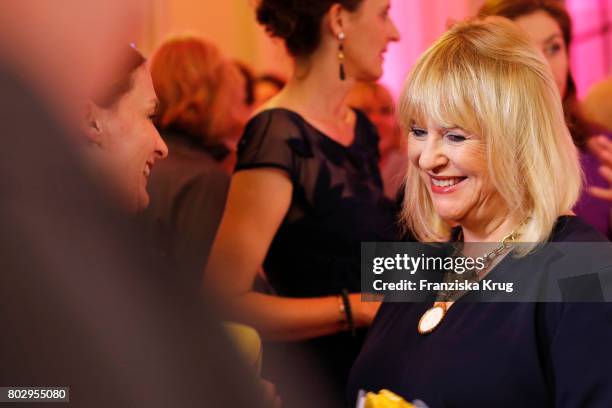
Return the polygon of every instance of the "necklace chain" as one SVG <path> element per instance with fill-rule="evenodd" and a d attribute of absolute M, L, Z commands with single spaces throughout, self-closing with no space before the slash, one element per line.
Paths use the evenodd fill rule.
<path fill-rule="evenodd" d="M 502 254 L 512 243 L 516 242 L 518 235 L 516 230 L 505 236 L 496 248 L 482 256 L 484 261 L 482 268 L 475 268 L 462 274 L 453 273 L 462 277 L 462 281 L 478 280 L 482 272 L 487 270 L 493 260 Z M 438 298 L 440 302 L 449 302 L 457 293 L 461 294 L 455 300 L 462 296 L 464 292 L 450 291 L 440 291 Z"/>
<path fill-rule="evenodd" d="M 454 302 L 466 293 L 466 291 L 442 291 L 438 293 L 438 299 L 431 308 L 424 313 L 418 323 L 418 334 L 425 335 L 432 332 L 442 321 L 445 317 L 449 309 Z M 504 237 L 497 247 L 491 251 L 483 255 L 484 261 L 483 267 L 479 269 L 471 269 L 471 277 L 466 277 L 467 273 L 461 275 L 464 281 L 473 278 L 478 281 L 480 273 L 488 268 L 493 260 L 504 252 L 512 243 L 516 242 L 519 236 L 517 232 L 518 229 Z"/>

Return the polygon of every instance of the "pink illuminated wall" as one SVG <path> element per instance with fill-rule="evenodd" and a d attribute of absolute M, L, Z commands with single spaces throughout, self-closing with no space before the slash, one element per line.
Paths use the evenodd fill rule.
<path fill-rule="evenodd" d="M 430 0 L 426 1 L 408 0 L 393 0 L 391 14 L 402 36 L 401 42 L 390 46 L 385 63 L 385 74 L 382 80 L 396 95 L 400 92 L 405 77 L 418 58 L 444 30 L 448 21 L 459 20 L 475 14 L 483 0 Z M 612 0 L 566 0 L 566 5 L 573 19 L 575 39 L 571 54 L 572 69 L 577 85 L 579 97 L 583 96 L 593 83 L 606 77 L 612 75 Z"/>
<path fill-rule="evenodd" d="M 483 0 L 430 0 L 426 1 L 416 0 L 392 0 L 391 15 L 395 22 L 402 37 L 400 42 L 390 46 L 385 63 L 385 74 L 381 81 L 397 95 L 400 91 L 407 74 L 420 55 L 444 32 L 449 21 L 460 20 L 475 14 Z"/>
<path fill-rule="evenodd" d="M 574 40 L 571 52 L 572 71 L 577 84 L 578 96 L 583 97 L 592 84 L 612 74 L 612 34 L 611 30 L 612 14 L 612 0 L 566 0 L 566 5 L 572 16 L 574 29 Z"/>

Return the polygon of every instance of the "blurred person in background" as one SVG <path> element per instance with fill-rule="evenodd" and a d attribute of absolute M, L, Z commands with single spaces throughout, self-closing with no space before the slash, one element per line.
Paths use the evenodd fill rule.
<path fill-rule="evenodd" d="M 247 118 L 247 112 L 243 102 L 245 95 L 244 79 L 236 65 L 224 57 L 216 46 L 209 42 L 193 37 L 179 37 L 165 41 L 152 56 L 151 71 L 155 90 L 160 102 L 155 121 L 170 151 L 169 158 L 160 165 L 151 178 L 152 205 L 147 214 L 166 236 L 174 258 L 192 272 L 190 280 L 197 288 L 201 283 L 201 272 L 207 258 L 222 215 L 229 186 L 229 161 L 235 161 L 235 144 Z"/>
<path fill-rule="evenodd" d="M 585 190 L 575 208 L 575 212 L 609 238 L 612 236 L 611 220 L 612 200 L 612 144 L 603 139 L 597 143 L 588 143 L 594 137 L 599 138 L 593 125 L 588 123 L 581 112 L 576 93 L 576 86 L 570 68 L 569 54 L 572 38 L 572 24 L 570 16 L 562 3 L 554 0 L 487 0 L 477 13 L 482 16 L 499 15 L 515 21 L 528 35 L 535 47 L 542 52 L 551 69 L 562 99 L 566 121 L 576 145 L 580 150 L 582 167 L 586 177 Z M 609 161 L 602 160 L 607 155 L 611 157 Z"/>
<path fill-rule="evenodd" d="M 247 107 L 251 109 L 254 107 L 255 101 L 255 83 L 256 79 L 251 68 L 244 62 L 235 60 L 234 63 L 241 73 L 245 81 L 245 95 L 244 102 Z"/>
<path fill-rule="evenodd" d="M 363 112 L 377 128 L 379 139 L 378 145 L 380 154 L 379 164 L 384 186 L 385 193 L 388 198 L 395 200 L 405 176 L 407 168 L 407 157 L 406 144 L 403 140 L 401 130 L 395 114 L 395 103 L 389 91 L 382 84 L 374 82 L 358 82 L 348 95 L 347 100 L 348 105 Z"/>
<path fill-rule="evenodd" d="M 348 372 L 362 344 L 365 334 L 379 306 L 378 302 L 361 301 L 360 261 L 361 241 L 391 241 L 398 237 L 392 203 L 385 197 L 378 167 L 378 137 L 375 128 L 365 115 L 349 107 L 344 99 L 356 82 L 377 80 L 382 74 L 384 55 L 389 43 L 399 39 L 399 34 L 389 14 L 390 0 L 298 0 L 294 1 L 262 0 L 257 7 L 258 21 L 274 36 L 282 39 L 295 63 L 294 72 L 282 91 L 263 105 L 247 125 L 239 146 L 238 160 L 222 221 L 212 251 L 205 277 L 227 299 L 230 312 L 239 320 L 256 327 L 265 339 L 278 342 L 265 355 L 269 360 L 274 350 L 307 350 L 326 375 L 319 377 L 321 383 L 333 388 L 341 407 Z M 253 292 L 253 283 L 262 265 L 277 296 Z M 282 388 L 282 377 L 272 372 L 270 378 Z"/>
<path fill-rule="evenodd" d="M 585 116 L 589 121 L 599 127 L 603 131 L 602 135 L 591 138 L 588 143 L 591 150 L 595 153 L 602 164 L 599 168 L 601 175 L 612 185 L 612 83 L 612 79 L 608 78 L 593 85 L 589 90 L 582 104 L 582 108 Z M 612 202 L 612 189 L 600 189 L 597 193 L 599 197 Z"/>
<path fill-rule="evenodd" d="M 151 69 L 155 89 L 160 100 L 160 111 L 156 121 L 163 137 L 206 152 L 216 160 L 230 174 L 233 170 L 237 145 L 250 111 L 246 103 L 246 91 L 245 79 L 236 64 L 226 58 L 215 44 L 199 38 L 190 36 L 183 36 L 168 40 L 159 47 L 152 58 Z"/>
<path fill-rule="evenodd" d="M 609 133 L 612 133 L 612 78 L 607 78 L 596 83 L 591 86 L 582 102 L 582 109 L 585 116 L 590 122 L 594 123 L 604 129 Z"/>
<path fill-rule="evenodd" d="M 254 81 L 254 106 L 258 107 L 262 105 L 280 92 L 286 84 L 286 81 L 279 76 L 274 74 L 269 73 L 258 76 Z"/>

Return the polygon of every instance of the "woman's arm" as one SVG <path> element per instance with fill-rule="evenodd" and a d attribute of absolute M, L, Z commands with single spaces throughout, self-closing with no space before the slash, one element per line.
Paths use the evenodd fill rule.
<path fill-rule="evenodd" d="M 239 171 L 232 178 L 226 208 L 212 249 L 205 275 L 205 283 L 227 300 L 232 318 L 255 327 L 264 338 L 275 340 L 295 340 L 316 337 L 342 331 L 345 327 L 336 296 L 313 298 L 285 298 L 257 293 L 250 290 L 258 270 L 261 266 L 271 243 L 290 206 L 293 186 L 287 174 L 279 169 L 263 168 Z M 369 326 L 380 304 L 373 302 L 360 302 L 360 294 L 351 294 L 350 299 L 356 326 L 361 327 Z"/>
<path fill-rule="evenodd" d="M 323 336 L 346 330 L 346 325 L 343 321 L 339 308 L 338 299 L 334 296 L 314 298 L 286 298 L 262 294 L 254 292 L 250 292 L 236 297 L 232 305 L 233 318 L 241 322 L 255 327 L 266 340 L 283 341 L 299 340 Z M 378 302 L 361 302 L 359 293 L 349 295 L 356 327 L 365 327 L 369 326 L 380 305 Z"/>
<path fill-rule="evenodd" d="M 610 186 L 609 188 L 597 187 L 589 187 L 588 191 L 593 196 L 608 201 L 612 201 L 612 141 L 608 138 L 604 136 L 597 136 L 591 138 L 588 143 L 588 147 L 591 151 L 599 160 L 601 164 L 599 170 L 600 175 L 608 182 Z"/>

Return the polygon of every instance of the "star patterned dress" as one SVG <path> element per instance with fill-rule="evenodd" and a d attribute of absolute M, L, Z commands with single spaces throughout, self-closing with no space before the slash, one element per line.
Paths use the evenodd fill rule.
<path fill-rule="evenodd" d="M 344 288 L 351 292 L 360 292 L 360 259 L 361 241 L 395 241 L 398 235 L 394 206 L 385 196 L 378 166 L 378 136 L 374 127 L 362 112 L 356 111 L 355 137 L 351 145 L 347 146 L 338 143 L 303 119 L 298 113 L 285 109 L 277 108 L 258 113 L 247 125 L 239 146 L 236 172 L 257 168 L 275 168 L 284 171 L 293 184 L 292 200 L 288 211 L 272 242 L 264 263 L 264 268 L 269 281 L 277 295 L 287 297 L 316 297 L 338 295 Z M 362 344 L 363 332 L 353 339 L 347 332 L 292 344 L 307 348 L 339 393 L 343 391 L 350 368 Z"/>

